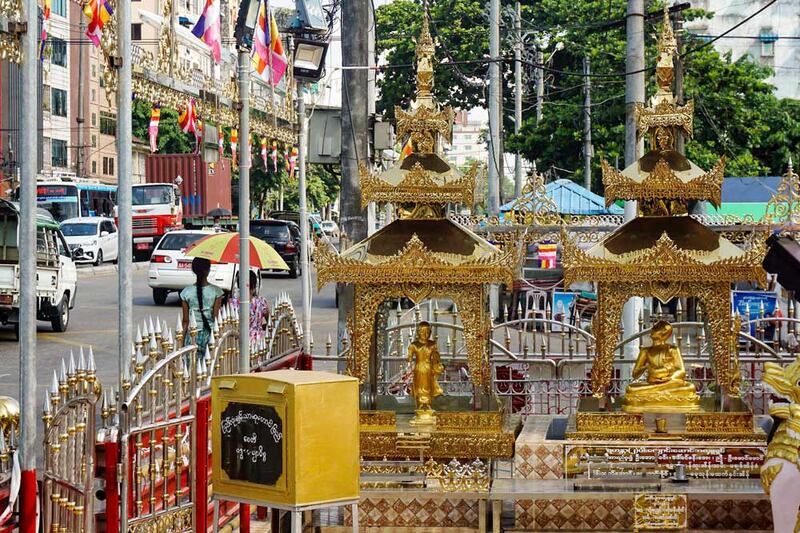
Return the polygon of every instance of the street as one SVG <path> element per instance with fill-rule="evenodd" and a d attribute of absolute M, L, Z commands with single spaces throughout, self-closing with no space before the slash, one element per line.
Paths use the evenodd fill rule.
<path fill-rule="evenodd" d="M 70 350 L 78 351 L 91 345 L 94 351 L 98 378 L 103 386 L 116 388 L 118 376 L 117 360 L 118 340 L 117 273 L 114 267 L 108 266 L 94 273 L 88 268 L 79 268 L 77 302 L 71 314 L 68 330 L 64 333 L 55 333 L 48 322 L 38 322 L 37 349 L 37 373 L 38 387 L 37 398 L 44 398 L 44 392 L 51 385 L 53 369 L 59 370 L 61 357 L 69 357 Z M 135 327 L 151 316 L 165 321 L 174 329 L 181 311 L 177 293 L 171 293 L 165 306 L 155 306 L 147 281 L 147 263 L 135 263 L 133 282 Z M 318 292 L 312 288 L 313 309 L 312 324 L 317 353 L 324 350 L 324 344 L 329 334 L 335 339 L 337 316 L 334 285 L 328 285 Z M 0 326 L 0 394 L 19 398 L 19 345 L 14 339 L 12 326 Z M 289 279 L 285 274 L 271 274 L 262 279 L 261 294 L 271 303 L 279 292 L 287 292 L 301 321 L 301 279 Z"/>

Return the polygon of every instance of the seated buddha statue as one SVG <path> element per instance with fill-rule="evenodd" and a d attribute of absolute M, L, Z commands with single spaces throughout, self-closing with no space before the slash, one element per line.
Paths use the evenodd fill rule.
<path fill-rule="evenodd" d="M 646 373 L 646 380 L 636 381 L 628 385 L 623 399 L 622 410 L 629 412 L 642 412 L 679 413 L 699 410 L 700 399 L 693 384 L 686 381 L 686 373 L 679 348 L 667 342 L 671 337 L 673 329 L 669 323 L 662 320 L 655 323 L 650 334 L 652 345 L 640 349 L 632 374 L 634 381 Z"/>

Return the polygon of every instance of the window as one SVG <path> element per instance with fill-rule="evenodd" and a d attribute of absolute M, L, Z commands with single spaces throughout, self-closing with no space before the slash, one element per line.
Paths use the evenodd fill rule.
<path fill-rule="evenodd" d="M 92 160 L 91 164 L 92 172 L 93 174 L 97 174 L 97 162 L 96 160 Z"/>
<path fill-rule="evenodd" d="M 91 91 L 91 100 L 92 102 L 96 102 L 96 89 L 92 88 Z"/>
<path fill-rule="evenodd" d="M 95 113 L 92 113 L 91 118 L 91 123 L 92 127 L 96 127 L 97 123 L 97 117 Z"/>
<path fill-rule="evenodd" d="M 103 156 L 103 175 L 114 175 L 114 157 L 107 157 Z"/>
<path fill-rule="evenodd" d="M 132 23 L 131 26 L 131 39 L 134 41 L 142 41 L 142 23 Z"/>
<path fill-rule="evenodd" d="M 51 5 L 51 9 L 52 13 L 59 16 L 65 17 L 67 16 L 67 12 L 66 8 L 67 4 L 67 0 L 52 0 Z"/>
<path fill-rule="evenodd" d="M 65 140 L 53 139 L 51 141 L 51 164 L 55 167 L 67 167 L 67 143 Z"/>
<path fill-rule="evenodd" d="M 51 111 L 54 116 L 67 117 L 67 94 L 66 90 L 54 88 L 51 88 Z"/>
<path fill-rule="evenodd" d="M 108 112 L 100 111 L 100 133 L 102 134 L 114 136 L 116 135 L 116 115 Z"/>
<path fill-rule="evenodd" d="M 93 79 L 97 77 L 96 66 L 97 65 L 93 64 L 91 66 L 91 76 Z"/>
<path fill-rule="evenodd" d="M 97 136 L 93 134 L 92 133 L 91 140 L 91 145 L 93 148 L 97 146 Z"/>
<path fill-rule="evenodd" d="M 772 28 L 762 28 L 759 35 L 759 40 L 761 44 L 761 57 L 774 57 L 774 47 L 778 37 L 775 33 L 774 35 Z"/>
<path fill-rule="evenodd" d="M 50 37 L 51 51 L 51 64 L 63 67 L 67 67 L 67 47 L 65 41 L 56 37 Z"/>

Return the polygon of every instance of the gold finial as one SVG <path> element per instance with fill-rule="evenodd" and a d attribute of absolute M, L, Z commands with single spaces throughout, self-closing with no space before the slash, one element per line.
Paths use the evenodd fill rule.
<path fill-rule="evenodd" d="M 659 53 L 657 61 L 656 72 L 656 78 L 659 88 L 659 93 L 666 92 L 672 95 L 672 83 L 674 79 L 674 59 L 677 53 L 677 41 L 673 29 L 669 14 L 669 9 L 666 4 L 664 7 L 664 19 L 661 34 L 658 40 L 658 49 Z"/>
<path fill-rule="evenodd" d="M 429 17 L 427 2 L 424 2 L 424 8 L 423 19 L 421 32 L 419 37 L 416 41 L 416 70 L 417 92 L 416 99 L 418 105 L 422 105 L 428 107 L 434 107 L 432 93 L 434 82 L 434 75 L 433 66 L 435 58 L 435 44 L 430 34 Z"/>

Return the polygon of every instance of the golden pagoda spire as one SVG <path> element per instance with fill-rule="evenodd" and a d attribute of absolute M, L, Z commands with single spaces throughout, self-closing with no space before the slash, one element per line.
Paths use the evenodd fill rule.
<path fill-rule="evenodd" d="M 434 75 L 433 65 L 435 60 L 435 43 L 430 34 L 428 6 L 425 1 L 422 28 L 419 38 L 416 41 L 416 51 L 415 55 L 416 63 L 416 79 L 417 85 L 416 102 L 417 106 L 434 107 L 433 95 Z"/>
<path fill-rule="evenodd" d="M 655 107 L 661 102 L 666 101 L 670 103 L 674 103 L 674 98 L 672 90 L 672 85 L 675 77 L 674 66 L 674 61 L 677 54 L 677 42 L 669 16 L 668 6 L 664 5 L 664 19 L 661 33 L 658 40 L 658 54 L 656 69 L 656 81 L 659 88 L 652 100 L 652 106 Z"/>

